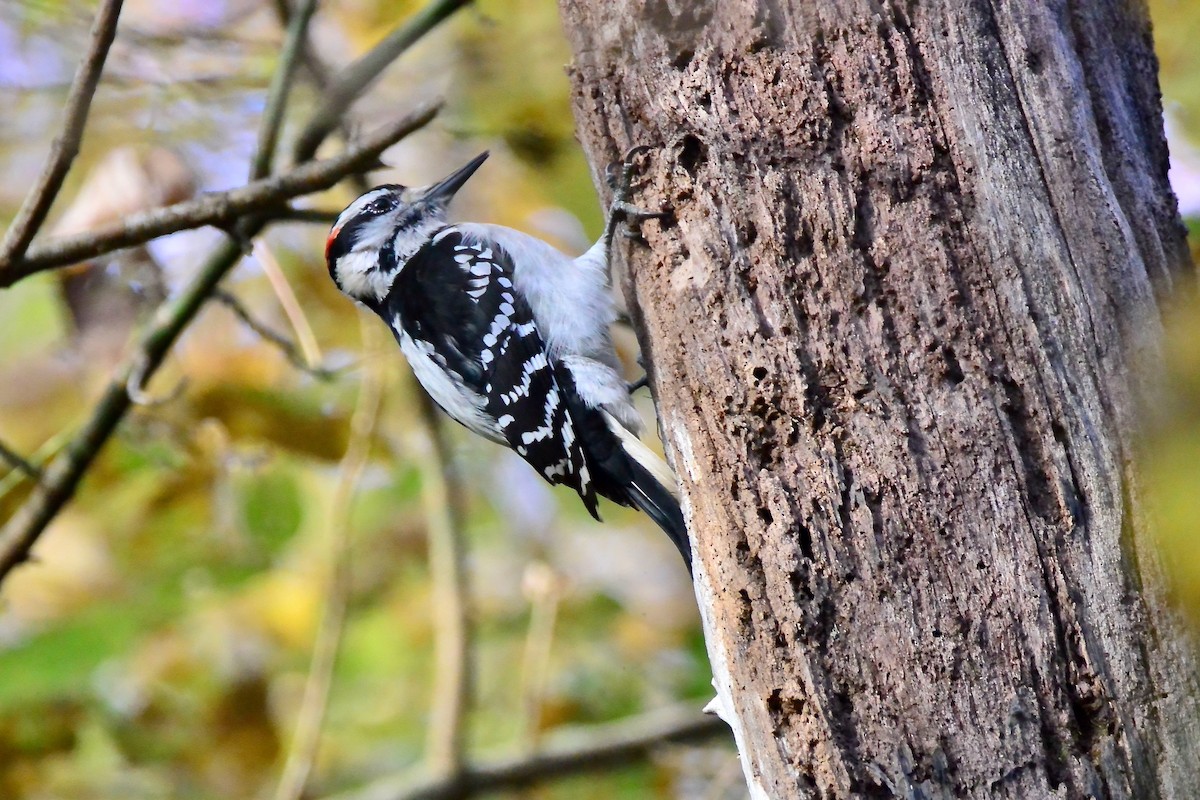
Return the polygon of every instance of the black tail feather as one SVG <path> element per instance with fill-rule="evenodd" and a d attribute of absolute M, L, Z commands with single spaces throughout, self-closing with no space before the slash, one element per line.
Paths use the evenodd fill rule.
<path fill-rule="evenodd" d="M 633 506 L 645 513 L 668 535 L 679 551 L 690 574 L 692 570 L 692 554 L 684 518 L 678 500 L 654 473 L 653 462 L 661 460 L 643 445 L 611 415 L 599 408 L 588 406 L 577 393 L 572 371 L 558 366 L 556 374 L 563 391 L 577 435 L 583 444 L 596 493 L 624 506 Z M 590 513 L 597 519 L 594 494 L 590 498 L 581 491 L 581 496 Z M 662 462 L 660 471 L 664 480 L 674 480 L 666 464 Z M 653 463 L 649 468 L 639 458 Z"/>
<path fill-rule="evenodd" d="M 630 503 L 649 516 L 668 536 L 675 545 L 683 558 L 690 574 L 692 570 L 692 554 L 686 526 L 680 505 L 674 496 L 663 486 L 640 464 L 630 457 L 627 462 L 632 479 L 627 488 L 627 495 Z"/>

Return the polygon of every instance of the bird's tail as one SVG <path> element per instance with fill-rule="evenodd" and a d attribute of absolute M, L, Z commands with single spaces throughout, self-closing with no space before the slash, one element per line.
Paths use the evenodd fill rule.
<path fill-rule="evenodd" d="M 628 500 L 636 507 L 651 518 L 669 537 L 678 549 L 690 572 L 692 562 L 691 549 L 686 526 L 679 502 L 676 477 L 667 464 L 610 414 L 604 410 L 605 423 L 616 436 L 629 461 L 628 467 L 631 479 L 627 492 Z"/>

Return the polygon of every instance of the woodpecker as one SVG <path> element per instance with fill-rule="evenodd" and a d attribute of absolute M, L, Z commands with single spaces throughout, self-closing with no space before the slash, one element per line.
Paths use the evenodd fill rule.
<path fill-rule="evenodd" d="M 691 552 L 674 476 L 665 463 L 637 439 L 642 425 L 620 371 L 609 328 L 617 316 L 609 286 L 608 251 L 618 221 L 634 221 L 653 216 L 625 203 L 632 163 L 630 155 L 603 236 L 581 256 L 572 259 L 540 239 L 500 225 L 447 222 L 448 203 L 489 156 L 486 151 L 439 182 L 419 189 L 395 184 L 378 185 L 353 201 L 335 221 L 325 245 L 329 276 L 343 293 L 366 306 L 388 325 L 423 388 L 446 414 L 475 433 L 514 450 L 550 484 L 564 484 L 576 491 L 590 514 L 599 521 L 597 496 L 644 511 L 667 533 L 691 570 Z"/>

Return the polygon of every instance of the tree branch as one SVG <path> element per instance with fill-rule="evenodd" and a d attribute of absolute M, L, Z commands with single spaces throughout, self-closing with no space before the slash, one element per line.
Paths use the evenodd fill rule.
<path fill-rule="evenodd" d="M 24 474 L 29 478 L 36 481 L 40 479 L 41 475 L 41 471 L 28 460 L 2 442 L 0 442 L 0 460 L 8 463 L 13 469 Z"/>
<path fill-rule="evenodd" d="M 418 13 L 410 17 L 373 48 L 338 74 L 325 92 L 320 106 L 298 138 L 293 151 L 293 160 L 298 163 L 310 160 L 321 144 L 341 123 L 348 108 L 390 64 L 425 34 L 472 0 L 434 0 Z"/>
<path fill-rule="evenodd" d="M 316 8 L 317 0 L 302 0 L 298 9 L 290 18 L 282 51 L 284 55 L 278 68 L 273 76 L 253 161 L 249 176 L 250 181 L 260 180 L 270 174 L 289 92 L 301 54 L 305 49 L 308 27 Z"/>
<path fill-rule="evenodd" d="M 299 800 L 304 794 L 317 753 L 335 667 L 343 633 L 351 583 L 349 539 L 352 502 L 368 458 L 382 395 L 382 359 L 368 357 L 351 425 L 351 436 L 341 464 L 340 475 L 332 505 L 329 550 L 329 581 L 323 611 L 292 741 L 281 777 L 274 796 L 275 800 Z M 374 323 L 359 315 L 364 344 L 372 340 L 379 342 Z"/>
<path fill-rule="evenodd" d="M 299 58 L 302 64 L 308 72 L 310 80 L 317 89 L 324 92 L 329 83 L 328 71 L 320 60 L 316 57 L 306 35 L 299 44 Z M 294 13 L 287 0 L 273 0 L 273 5 L 281 23 L 286 28 L 290 26 Z"/>
<path fill-rule="evenodd" d="M 273 345 L 280 350 L 291 365 L 303 372 L 323 381 L 328 381 L 336 376 L 338 372 L 311 363 L 294 342 L 256 319 L 240 300 L 233 293 L 217 288 L 213 293 L 212 297 L 230 310 L 238 319 L 263 340 Z"/>
<path fill-rule="evenodd" d="M 728 734 L 728 727 L 718 718 L 698 714 L 692 706 L 685 705 L 648 713 L 618 722 L 593 726 L 555 737 L 539 752 L 530 756 L 495 760 L 468 767 L 458 778 L 395 776 L 385 778 L 358 789 L 331 797 L 326 800 L 459 800 L 477 795 L 517 789 L 552 780 L 592 772 L 599 772 L 645 760 L 662 745 L 698 742 Z"/>
<path fill-rule="evenodd" d="M 157 368 L 171 345 L 221 278 L 237 261 L 241 254 L 240 246 L 232 240 L 226 240 L 214 252 L 199 274 L 180 296 L 159 311 L 131 357 L 119 368 L 87 421 L 71 440 L 43 470 L 43 478 L 0 531 L 0 580 L 29 557 L 30 550 L 47 525 L 72 496 L 80 480 L 129 408 L 132 402 L 127 389 L 131 376 L 143 365 L 146 379 Z"/>
<path fill-rule="evenodd" d="M 383 126 L 343 153 L 322 161 L 306 163 L 278 176 L 255 181 L 231 191 L 206 194 L 194 199 L 151 211 L 132 215 L 119 222 L 83 234 L 60 237 L 30 249 L 23 258 L 13 261 L 0 261 L 0 288 L 10 286 L 28 275 L 95 257 L 120 248 L 139 244 L 176 231 L 210 225 L 228 227 L 241 217 L 253 213 L 266 214 L 289 199 L 329 188 L 350 174 L 370 169 L 376 164 L 381 153 L 393 144 L 428 123 L 441 107 L 439 100 Z"/>
<path fill-rule="evenodd" d="M 39 230 L 56 198 L 79 150 L 85 126 L 103 67 L 115 36 L 123 0 L 103 0 L 92 27 L 89 47 L 78 68 L 67 99 L 64 127 L 55 139 L 43 170 L 23 203 L 0 245 L 0 264 L 21 256 Z"/>
<path fill-rule="evenodd" d="M 295 335 L 299 350 L 309 368 L 320 368 L 323 358 L 316 336 L 299 300 L 271 248 L 261 237 L 255 244 L 253 252 L 263 271 Z"/>
<path fill-rule="evenodd" d="M 30 550 L 47 525 L 71 497 L 84 474 L 131 405 L 127 387 L 131 374 L 142 367 L 145 379 L 151 377 L 172 345 L 225 275 L 237 262 L 242 253 L 241 241 L 249 241 L 266 223 L 265 217 L 254 215 L 242 219 L 237 226 L 238 240 L 230 239 L 220 245 L 192 281 L 179 296 L 159 309 L 132 356 L 119 369 L 85 425 L 43 471 L 43 479 L 13 516 L 0 530 L 0 582 L 15 567 L 28 558 Z M 301 173 L 308 167 L 331 170 L 320 178 L 330 186 L 348 173 L 377 158 L 383 150 L 429 122 L 437 111 L 437 105 L 417 111 L 390 125 L 344 155 L 294 170 L 290 175 Z M 343 171 L 340 175 L 332 170 L 335 163 L 341 165 Z"/>
<path fill-rule="evenodd" d="M 471 633 L 462 510 L 465 504 L 461 483 L 453 466 L 444 428 L 431 400 L 423 390 L 415 389 L 419 398 L 420 426 L 424 429 L 427 446 L 419 461 L 422 481 L 422 495 L 428 533 L 429 559 L 433 585 L 436 669 L 427 737 L 426 761 L 433 772 L 448 778 L 460 774 L 464 767 L 465 727 L 473 686 L 471 655 Z"/>

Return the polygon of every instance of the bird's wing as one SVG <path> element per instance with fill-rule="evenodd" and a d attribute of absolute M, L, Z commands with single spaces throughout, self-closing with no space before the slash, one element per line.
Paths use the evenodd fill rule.
<path fill-rule="evenodd" d="M 583 442 L 570 412 L 559 367 L 550 360 L 537 324 L 527 303 L 514 291 L 512 258 L 497 245 L 480 242 L 450 227 L 442 230 L 402 268 L 387 302 L 408 336 L 427 347 L 438 364 L 460 378 L 465 389 L 473 393 L 505 441 L 552 484 L 565 484 L 577 491 L 591 514 L 597 516 L 597 498 Z"/>

